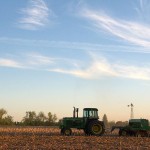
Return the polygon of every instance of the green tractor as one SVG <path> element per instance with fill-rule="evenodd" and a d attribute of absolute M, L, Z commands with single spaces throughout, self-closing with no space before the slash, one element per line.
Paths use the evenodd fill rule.
<path fill-rule="evenodd" d="M 103 122 L 98 120 L 99 119 L 98 114 L 98 109 L 96 108 L 84 108 L 83 111 L 83 117 L 78 117 L 78 113 L 79 109 L 74 107 L 73 116 L 74 117 L 66 117 L 62 119 L 60 125 L 61 133 L 62 135 L 66 135 L 68 136 L 72 134 L 72 130 L 70 129 L 74 128 L 79 129 L 83 129 L 85 134 L 87 135 L 91 135 L 100 136 L 104 134 L 105 130 L 104 124 Z"/>
<path fill-rule="evenodd" d="M 116 130 L 114 129 L 119 129 L 119 136 L 129 136 L 144 137 L 148 137 L 150 133 L 150 129 L 149 122 L 147 119 L 130 119 L 129 122 L 130 123 L 126 126 L 113 126 L 111 131 Z"/>

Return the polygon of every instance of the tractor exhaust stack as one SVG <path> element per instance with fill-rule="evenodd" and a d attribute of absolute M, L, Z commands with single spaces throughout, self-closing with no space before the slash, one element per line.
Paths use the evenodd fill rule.
<path fill-rule="evenodd" d="M 79 118 L 78 117 L 79 108 L 72 107 L 74 108 L 73 113 L 73 118 L 77 118 L 75 117 Z"/>
<path fill-rule="evenodd" d="M 73 118 L 75 118 L 75 107 L 72 108 L 74 108 L 73 113 Z"/>

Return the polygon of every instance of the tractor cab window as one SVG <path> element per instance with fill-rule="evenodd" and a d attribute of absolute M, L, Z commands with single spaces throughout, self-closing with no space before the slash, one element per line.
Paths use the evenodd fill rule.
<path fill-rule="evenodd" d="M 83 116 L 83 117 L 87 118 L 89 116 L 88 111 L 85 111 L 84 109 Z"/>
<path fill-rule="evenodd" d="M 89 117 L 94 117 L 95 115 L 94 111 L 89 111 Z"/>
<path fill-rule="evenodd" d="M 90 118 L 98 118 L 98 114 L 96 110 L 84 110 L 83 115 L 83 117 Z"/>

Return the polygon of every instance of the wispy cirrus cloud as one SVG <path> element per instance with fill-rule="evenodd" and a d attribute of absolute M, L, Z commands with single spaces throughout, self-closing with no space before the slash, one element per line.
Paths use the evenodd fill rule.
<path fill-rule="evenodd" d="M 53 69 L 48 69 L 48 71 L 53 72 L 68 74 L 81 78 L 88 79 L 96 79 L 107 76 L 107 77 L 110 76 L 114 76 L 116 75 L 116 71 L 115 73 L 114 70 L 111 69 L 111 65 L 108 63 L 103 59 L 102 59 L 98 61 L 94 61 L 88 66 L 84 67 L 84 69 L 79 68 L 69 69 L 68 70 L 66 69 L 61 68 Z"/>
<path fill-rule="evenodd" d="M 19 60 L 18 58 L 18 60 L 11 58 L 0 58 L 0 66 L 3 67 L 7 67 L 25 69 L 38 70 L 52 72 L 61 73 L 66 74 L 85 79 L 90 79 L 90 80 L 94 79 L 98 79 L 107 77 L 107 78 L 111 77 L 116 78 L 124 78 L 142 80 L 150 80 L 150 67 L 148 64 L 144 66 L 141 67 L 137 65 L 131 65 L 122 63 L 114 62 L 113 63 L 105 57 L 103 56 L 99 56 L 96 54 L 92 52 L 88 54 L 91 59 L 88 63 L 83 63 L 85 62 L 77 59 L 71 60 L 73 59 L 64 58 L 52 57 L 34 53 L 30 54 L 27 54 L 26 57 L 16 56 L 21 59 Z"/>
<path fill-rule="evenodd" d="M 146 80 L 150 80 L 150 71 L 149 66 L 145 67 L 141 67 L 132 65 L 124 65 L 114 64 L 113 67 L 115 71 L 116 69 L 117 75 L 118 77 L 129 78 L 133 79 Z"/>
<path fill-rule="evenodd" d="M 35 65 L 39 66 L 44 65 L 50 65 L 54 63 L 55 63 L 55 59 L 53 58 L 41 55 L 40 54 L 32 53 L 33 54 L 28 54 L 27 57 L 28 57 L 28 61 L 29 65 Z"/>
<path fill-rule="evenodd" d="M 138 5 L 135 6 L 135 10 L 136 10 L 141 21 L 142 21 L 149 24 L 150 20 L 149 13 L 150 15 L 150 1 L 148 0 L 139 0 L 139 1 Z"/>
<path fill-rule="evenodd" d="M 24 29 L 31 30 L 36 30 L 47 25 L 49 22 L 49 17 L 54 15 L 54 13 L 49 9 L 44 0 L 29 0 L 29 4 L 28 4 L 27 8 L 25 8 L 21 9 L 21 13 L 23 16 L 19 21 L 19 27 Z"/>
<path fill-rule="evenodd" d="M 5 67 L 18 68 L 23 68 L 23 65 L 20 63 L 14 60 L 10 59 L 6 58 L 8 59 L 4 58 L 0 58 L 0 66 Z"/>
<path fill-rule="evenodd" d="M 105 44 L 101 44 L 81 42 L 77 42 L 59 41 L 41 40 L 35 40 L 14 38 L 0 37 L 0 43 L 11 44 L 19 46 L 20 45 L 30 46 L 39 47 L 37 48 L 41 47 L 45 49 L 46 48 L 50 48 L 48 47 L 63 49 L 79 50 L 83 50 L 88 51 L 90 50 L 97 51 L 116 52 L 133 53 L 150 53 L 150 49 L 147 47 L 141 47 L 133 45 L 119 45 L 111 44 L 107 45 Z"/>
<path fill-rule="evenodd" d="M 104 57 L 99 57 L 94 56 L 92 59 L 91 64 L 84 67 L 84 69 L 82 68 L 67 69 L 61 68 L 52 69 L 48 69 L 48 71 L 53 72 L 61 73 L 70 75 L 75 76 L 80 78 L 89 79 L 99 79 L 104 77 L 123 78 L 133 79 L 142 80 L 150 80 L 150 71 L 149 66 L 141 67 L 143 68 L 139 67 L 140 66 L 125 64 L 127 65 L 122 64 L 118 64 L 117 62 L 112 63 Z"/>
<path fill-rule="evenodd" d="M 19 68 L 24 69 L 38 69 L 43 67 L 44 66 L 49 66 L 55 62 L 53 58 L 41 55 L 36 53 L 31 53 L 33 54 L 16 55 L 11 56 L 11 59 L 10 57 L 0 58 L 0 67 L 18 68 L 19 70 Z"/>
<path fill-rule="evenodd" d="M 83 18 L 84 17 L 88 20 L 89 20 L 92 25 L 94 25 L 95 28 L 101 31 L 103 30 L 104 31 L 117 37 L 129 42 L 130 43 L 140 46 L 148 48 L 150 48 L 150 26 L 142 24 L 135 22 L 127 21 L 115 18 L 112 17 L 101 12 L 97 11 L 94 11 L 86 8 L 84 9 L 83 10 L 81 14 Z"/>

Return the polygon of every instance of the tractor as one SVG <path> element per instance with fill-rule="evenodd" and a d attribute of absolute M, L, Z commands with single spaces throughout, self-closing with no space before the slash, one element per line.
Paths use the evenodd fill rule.
<path fill-rule="evenodd" d="M 90 135 L 99 136 L 103 135 L 105 131 L 104 122 L 102 121 L 97 120 L 99 119 L 98 114 L 98 109 L 96 108 L 84 108 L 83 111 L 83 117 L 78 117 L 78 115 L 79 109 L 74 107 L 73 113 L 73 117 L 64 117 L 61 121 L 60 126 L 59 128 L 61 129 L 61 133 L 62 135 L 66 135 L 68 136 L 72 134 L 72 130 L 71 130 L 72 128 L 81 129 L 85 131 L 83 132 L 87 135 Z"/>
<path fill-rule="evenodd" d="M 119 129 L 119 136 L 129 136 L 144 137 L 148 137 L 150 134 L 150 130 L 149 121 L 146 119 L 130 119 L 129 122 L 130 123 L 126 126 L 113 126 L 111 131 L 116 130 L 114 129 Z"/>

